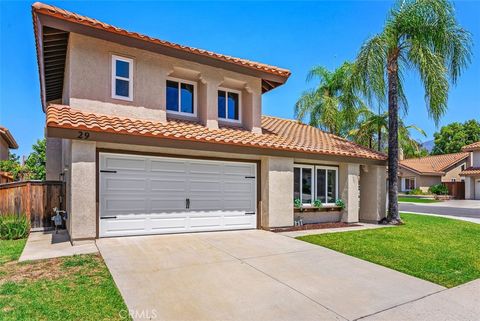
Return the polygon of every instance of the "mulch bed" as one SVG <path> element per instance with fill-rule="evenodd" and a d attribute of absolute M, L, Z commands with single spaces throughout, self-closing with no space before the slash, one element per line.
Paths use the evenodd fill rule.
<path fill-rule="evenodd" d="M 306 224 L 299 226 L 286 227 L 274 228 L 270 229 L 270 231 L 275 232 L 283 232 L 296 231 L 307 230 L 318 229 L 339 228 L 350 227 L 361 226 L 360 224 L 350 223 L 339 222 L 335 222 L 333 223 L 326 223 Z"/>

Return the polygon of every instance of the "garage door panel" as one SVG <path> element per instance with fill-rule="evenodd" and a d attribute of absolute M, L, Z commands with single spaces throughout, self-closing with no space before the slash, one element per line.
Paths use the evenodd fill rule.
<path fill-rule="evenodd" d="M 100 220 L 100 236 L 111 236 L 174 233 L 194 231 L 210 231 L 230 229 L 256 228 L 256 201 L 255 164 L 218 161 L 195 160 L 133 155 L 123 155 L 100 153 L 100 170 L 115 170 L 115 173 L 100 172 L 100 216 L 105 218 Z"/>

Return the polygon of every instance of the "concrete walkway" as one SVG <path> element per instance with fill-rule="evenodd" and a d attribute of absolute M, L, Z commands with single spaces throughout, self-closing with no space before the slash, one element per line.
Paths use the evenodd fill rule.
<path fill-rule="evenodd" d="M 19 261 L 36 260 L 75 255 L 95 253 L 99 251 L 94 242 L 72 246 L 67 233 L 65 230 L 60 230 L 56 235 L 54 231 L 38 232 L 31 232 L 27 240 L 27 242 L 19 260 Z"/>
<path fill-rule="evenodd" d="M 280 232 L 279 234 L 290 237 L 294 238 L 302 236 L 322 234 L 331 233 L 345 232 L 352 231 L 356 231 L 369 229 L 373 229 L 391 227 L 395 227 L 391 225 L 384 225 L 364 223 L 358 223 L 359 226 L 344 227 L 338 228 L 330 228 L 320 229 L 304 230 L 298 231 Z"/>
<path fill-rule="evenodd" d="M 444 290 L 446 288 L 380 266 L 318 246 L 266 231 L 251 230 L 242 231 L 98 239 L 97 245 L 129 309 L 136 315 L 156 315 L 159 320 L 352 320 L 372 315 Z"/>
<path fill-rule="evenodd" d="M 392 321 L 418 320 L 425 321 L 453 321 L 451 320 L 461 321 L 480 320 L 480 278 L 469 283 L 453 288 L 435 293 L 415 301 L 407 303 L 367 317 L 361 320 L 376 321 L 383 321 L 387 320 Z"/>

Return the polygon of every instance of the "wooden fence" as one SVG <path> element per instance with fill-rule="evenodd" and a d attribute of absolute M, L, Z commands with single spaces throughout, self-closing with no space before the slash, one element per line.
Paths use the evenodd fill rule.
<path fill-rule="evenodd" d="M 59 181 L 22 181 L 3 184 L 0 184 L 0 215 L 17 214 L 25 214 L 30 220 L 32 228 L 47 227 L 52 227 L 51 218 L 54 206 L 64 210 L 64 183 Z"/>
<path fill-rule="evenodd" d="M 449 194 L 450 195 L 452 196 L 456 199 L 465 199 L 465 183 L 463 182 L 443 182 L 444 185 L 448 188 Z"/>

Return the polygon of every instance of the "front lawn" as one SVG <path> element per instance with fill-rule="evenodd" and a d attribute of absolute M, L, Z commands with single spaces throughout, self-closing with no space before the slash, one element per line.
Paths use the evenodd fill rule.
<path fill-rule="evenodd" d="M 435 203 L 440 202 L 439 200 L 422 198 L 418 198 L 405 196 L 400 196 L 399 198 L 398 196 L 398 201 L 401 202 L 420 203 Z"/>
<path fill-rule="evenodd" d="M 409 214 L 401 214 L 402 218 L 406 224 L 401 226 L 367 230 L 304 236 L 298 239 L 325 247 L 378 264 L 448 287 L 453 287 L 480 278 L 480 224 L 438 217 Z"/>
<path fill-rule="evenodd" d="M 127 309 L 119 292 L 102 258 L 99 254 L 76 256 L 21 263 L 17 261 L 25 244 L 25 240 L 5 241 L 1 240 L 0 245 L 0 320 L 125 320 Z"/>

